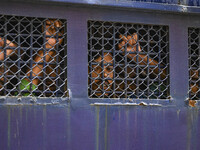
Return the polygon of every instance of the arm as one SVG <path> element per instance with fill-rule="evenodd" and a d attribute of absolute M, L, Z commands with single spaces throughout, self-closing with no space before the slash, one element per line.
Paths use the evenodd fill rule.
<path fill-rule="evenodd" d="M 0 47 L 5 47 L 3 46 L 8 47 L 17 47 L 17 44 L 14 43 L 9 40 L 6 40 L 6 46 L 5 44 L 5 40 L 4 39 L 0 37 Z M 0 61 L 4 60 L 4 50 L 2 49 L 0 49 Z M 6 49 L 6 56 L 7 58 L 10 54 L 11 56 L 11 53 L 15 50 L 11 49 Z"/>
<path fill-rule="evenodd" d="M 125 46 L 127 46 L 126 51 L 128 52 L 127 58 L 128 57 L 130 59 L 134 60 L 134 61 L 139 63 L 139 65 L 154 65 L 154 66 L 158 65 L 158 62 L 157 61 L 150 58 L 147 55 L 143 54 L 139 54 L 129 53 L 130 52 L 141 52 L 141 48 L 138 42 L 138 36 L 135 32 L 134 34 L 126 36 L 120 35 L 120 37 L 122 40 L 123 41 L 118 44 L 119 49 L 123 51 L 124 53 L 125 49 Z M 166 78 L 166 69 L 163 70 L 162 69 L 160 74 L 162 79 Z M 157 66 L 154 70 L 153 68 L 153 72 L 158 75 L 159 73 L 159 69 Z"/>
<path fill-rule="evenodd" d="M 46 43 L 45 46 L 46 49 L 49 49 L 49 51 L 44 53 L 42 50 L 38 52 L 37 56 L 34 58 L 34 62 L 36 63 L 40 63 L 44 62 L 44 56 L 46 62 L 50 62 L 53 59 L 56 54 L 57 53 L 53 50 L 57 48 L 56 47 L 57 41 L 59 45 L 62 43 L 63 39 L 58 38 L 58 42 L 56 39 L 57 34 L 59 36 L 63 35 L 61 34 L 63 33 L 58 32 L 56 28 L 60 28 L 62 25 L 60 21 L 56 21 L 52 19 L 53 20 L 48 20 L 46 21 L 46 25 L 43 30 L 47 36 L 51 36 L 52 37 L 47 37 L 45 43 Z M 34 64 L 32 68 L 32 76 L 42 76 L 42 70 L 44 66 L 42 65 L 44 64 Z M 38 81 L 40 80 L 36 78 L 31 82 L 35 85 L 38 85 L 40 81 Z M 29 77 L 30 75 L 30 69 L 28 75 Z"/>

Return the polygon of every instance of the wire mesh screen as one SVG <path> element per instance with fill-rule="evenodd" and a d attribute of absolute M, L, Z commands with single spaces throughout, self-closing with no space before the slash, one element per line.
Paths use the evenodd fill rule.
<path fill-rule="evenodd" d="M 25 96 L 48 97 L 63 97 L 67 96 L 67 89 L 66 85 L 67 79 L 67 64 L 66 43 L 67 45 L 66 36 L 67 33 L 66 28 L 66 20 L 60 19 L 38 18 L 15 16 L 0 15 L 0 20 L 0 96 Z"/>
<path fill-rule="evenodd" d="M 88 21 L 88 92 L 89 98 L 133 98 L 156 99 L 169 99 L 169 51 L 168 26 L 148 25 L 122 23 L 95 21 Z"/>
<path fill-rule="evenodd" d="M 189 54 L 189 99 L 194 100 L 199 100 L 200 98 L 200 90 L 199 92 L 200 82 L 199 78 L 200 72 L 200 28 L 190 28 L 188 29 L 188 33 L 189 39 L 188 37 Z"/>

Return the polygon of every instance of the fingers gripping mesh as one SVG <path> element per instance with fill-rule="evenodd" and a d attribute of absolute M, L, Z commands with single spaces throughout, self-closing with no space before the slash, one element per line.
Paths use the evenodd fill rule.
<path fill-rule="evenodd" d="M 27 96 L 50 97 L 65 97 L 67 94 L 67 89 L 66 85 L 67 81 L 67 70 L 66 35 L 67 34 L 66 27 L 66 21 L 62 19 L 33 18 L 29 17 L 7 16 L 2 15 L 0 18 L 0 73 L 0 96 Z"/>
<path fill-rule="evenodd" d="M 88 93 L 90 98 L 134 98 L 157 99 L 169 99 L 169 51 L 168 26 L 147 25 L 119 23 L 96 21 L 89 21 L 88 25 Z"/>

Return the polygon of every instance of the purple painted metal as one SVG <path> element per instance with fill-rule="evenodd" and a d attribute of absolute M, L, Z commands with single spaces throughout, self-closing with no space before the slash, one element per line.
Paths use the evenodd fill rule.
<path fill-rule="evenodd" d="M 69 106 L 62 107 L 56 106 L 2 106 L 0 110 L 2 118 L 2 122 L 0 125 L 1 136 L 0 134 L 1 141 L 0 142 L 1 149 L 8 150 L 31 150 L 35 149 L 40 150 L 68 149 L 79 150 L 77 149 L 106 150 L 112 149 L 119 150 L 128 150 L 132 149 L 137 150 L 149 149 L 160 150 L 169 150 L 190 149 L 195 150 L 199 149 L 200 144 L 198 141 L 200 134 L 198 127 L 199 123 L 199 119 L 198 110 L 185 108 L 181 109 L 168 108 L 156 107 L 158 108 L 140 106 L 142 107 L 106 106 L 97 106 L 83 107 L 78 109 L 74 109 Z"/>
<path fill-rule="evenodd" d="M 148 9 L 147 10 L 132 6 L 128 8 L 124 6 L 117 9 L 90 7 L 82 7 L 70 5 L 57 5 L 33 3 L 16 3 L 2 2 L 0 6 L 0 14 L 43 17 L 67 18 L 68 36 L 68 87 L 71 92 L 70 102 L 66 104 L 54 105 L 46 105 L 46 101 L 41 105 L 29 103 L 23 105 L 15 101 L 9 105 L 10 99 L 0 99 L 1 104 L 0 107 L 1 120 L 0 127 L 0 149 L 5 150 L 45 150 L 66 149 L 79 150 L 77 149 L 90 150 L 167 150 L 191 150 L 198 150 L 200 146 L 199 137 L 200 139 L 199 120 L 199 107 L 195 108 L 190 108 L 185 105 L 185 101 L 188 95 L 188 72 L 187 29 L 189 26 L 200 27 L 199 14 L 194 15 L 181 13 L 177 14 L 173 13 L 167 13 Z M 115 102 L 129 102 L 129 100 L 103 99 L 98 100 L 88 99 L 87 94 L 87 66 L 87 20 L 97 20 L 147 24 L 168 25 L 170 32 L 170 92 L 173 100 L 145 100 L 149 103 L 162 104 L 162 107 L 154 106 L 111 106 Z M 102 104 L 104 106 L 90 106 L 96 102 L 103 102 L 110 105 Z M 168 6 L 158 5 L 165 9 Z M 139 103 L 142 101 L 133 100 L 133 102 Z M 151 6 L 148 5 L 140 4 L 144 6 Z M 155 7 L 156 5 L 150 5 Z"/>

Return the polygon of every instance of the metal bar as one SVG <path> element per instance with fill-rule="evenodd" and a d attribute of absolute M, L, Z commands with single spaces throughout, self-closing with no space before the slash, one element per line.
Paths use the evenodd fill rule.
<path fill-rule="evenodd" d="M 177 106 L 181 106 L 184 105 L 183 100 L 187 97 L 188 87 L 188 62 L 186 61 L 184 61 L 188 59 L 188 41 L 187 24 L 184 20 L 184 16 L 179 18 L 172 21 L 169 27 L 170 28 L 169 33 L 169 40 L 170 46 L 169 44 L 170 54 L 170 92 L 173 99 L 176 99 Z M 180 56 L 181 54 L 181 57 L 177 57 Z"/>
<path fill-rule="evenodd" d="M 129 55 L 129 52 L 127 52 L 127 43 L 125 46 L 124 54 L 125 58 L 124 56 L 125 61 L 124 66 L 125 72 L 124 70 L 125 76 L 124 80 L 125 84 L 124 82 L 124 90 L 125 88 L 124 93 L 125 91 L 124 95 L 125 93 L 125 98 L 129 97 L 127 95 L 127 86 L 128 88 L 127 83 L 127 75 L 128 77 L 127 68 L 127 58 L 128 56 L 126 55 Z M 128 34 L 127 35 L 128 31 L 127 24 L 123 25 L 126 27 L 124 27 L 125 29 L 125 33 L 124 33 L 127 38 Z"/>
<path fill-rule="evenodd" d="M 4 57 L 3 64 L 4 70 L 3 68 L 4 72 L 3 75 L 4 75 L 6 76 L 4 76 L 4 85 L 2 86 L 4 86 L 4 90 L 3 91 L 5 96 L 7 94 L 6 90 L 7 88 L 7 84 L 6 85 L 5 83 L 7 83 L 7 77 L 6 74 L 5 74 L 6 70 L 6 63 L 5 65 L 6 62 L 5 61 L 7 56 L 6 55 L 6 51 L 8 50 L 5 49 L 6 45 L 8 31 L 7 26 L 7 21 L 8 23 L 7 18 L 5 15 L 5 30 L 4 45 Z"/>
<path fill-rule="evenodd" d="M 113 92 L 116 93 L 115 88 L 116 90 L 116 84 L 115 80 L 116 76 L 115 78 L 116 74 L 116 70 L 115 72 L 116 68 L 116 61 L 115 57 L 116 53 L 115 54 L 116 48 L 115 49 L 116 39 L 116 28 L 115 27 L 111 27 L 113 28 L 113 36 L 114 34 L 113 43 L 113 51 L 112 52 L 113 56 L 112 54 L 113 60 L 113 71 L 112 69 L 113 73 L 113 80 L 112 78 L 113 86 Z M 114 98 L 117 98 L 116 94 L 114 94 Z"/>
<path fill-rule="evenodd" d="M 88 52 L 88 48 L 87 43 L 88 45 L 87 34 L 87 23 L 86 14 L 78 12 L 74 12 L 69 16 L 68 21 L 67 29 L 68 33 L 67 32 L 68 46 L 68 69 L 70 72 L 68 71 L 68 87 L 72 93 L 72 97 L 78 98 L 79 97 L 84 98 L 88 98 L 88 89 L 87 91 L 88 83 L 88 59 L 87 61 L 88 55 L 87 57 Z M 79 100 L 80 104 L 84 102 Z"/>

